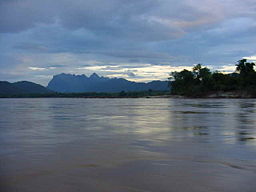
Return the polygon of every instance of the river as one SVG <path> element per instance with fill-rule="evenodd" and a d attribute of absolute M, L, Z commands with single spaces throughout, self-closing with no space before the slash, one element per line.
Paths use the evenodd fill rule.
<path fill-rule="evenodd" d="M 16 191 L 21 192 L 74 192 L 78 191 L 99 192 L 215 192 L 256 192 L 256 99 L 250 99 L 148 99 L 144 98 L 136 99 L 109 99 L 55 98 L 38 98 L 36 99 L 0 99 L 0 190 L 6 192 Z"/>

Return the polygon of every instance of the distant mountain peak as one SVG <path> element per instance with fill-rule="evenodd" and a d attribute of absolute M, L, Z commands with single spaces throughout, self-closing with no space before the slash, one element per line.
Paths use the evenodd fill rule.
<path fill-rule="evenodd" d="M 151 89 L 152 90 L 168 90 L 168 82 L 166 81 L 155 81 L 147 83 L 139 83 L 131 81 L 129 81 L 123 78 L 110 78 L 102 76 L 100 76 L 96 73 L 94 73 L 87 77 L 84 75 L 80 75 L 62 74 L 54 76 L 53 78 L 48 84 L 47 88 L 54 91 L 59 92 L 109 92 L 132 91 L 143 91 Z"/>
<path fill-rule="evenodd" d="M 101 77 L 96 73 L 92 73 L 94 74 L 91 74 L 89 78 L 97 79 Z"/>

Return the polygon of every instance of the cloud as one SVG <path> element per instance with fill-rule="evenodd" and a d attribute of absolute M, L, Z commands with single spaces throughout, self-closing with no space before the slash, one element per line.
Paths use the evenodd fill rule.
<path fill-rule="evenodd" d="M 42 71 L 47 70 L 47 68 L 37 67 L 27 67 L 31 70 L 36 71 Z"/>
<path fill-rule="evenodd" d="M 252 55 L 254 56 L 244 57 L 244 59 L 250 60 L 248 61 L 256 62 L 256 55 Z"/>
<path fill-rule="evenodd" d="M 129 77 L 134 78 L 132 77 L 136 77 L 136 75 L 133 71 L 129 70 L 127 71 L 126 72 L 126 73 Z"/>
<path fill-rule="evenodd" d="M 216 70 L 224 73 L 232 73 L 236 71 L 236 66 L 234 65 L 227 65 L 223 66 Z"/>
<path fill-rule="evenodd" d="M 46 83 L 52 75 L 63 72 L 70 73 L 83 73 L 99 72 L 105 75 L 117 75 L 141 81 L 157 78 L 162 79 L 166 78 L 171 70 L 180 70 L 180 67 L 190 67 L 197 63 L 207 64 L 219 69 L 232 65 L 238 60 L 247 56 L 253 57 L 256 53 L 255 43 L 256 39 L 256 0 L 227 0 L 223 1 L 209 0 L 183 0 L 179 1 L 173 0 L 163 0 L 159 1 L 153 0 L 85 0 L 87 1 L 77 0 L 71 2 L 67 0 L 1 0 L 0 5 L 0 67 L 8 81 L 20 78 L 35 80 Z"/>

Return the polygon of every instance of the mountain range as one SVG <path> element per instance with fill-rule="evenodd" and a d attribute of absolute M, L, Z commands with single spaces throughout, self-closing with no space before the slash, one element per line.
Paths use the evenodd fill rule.
<path fill-rule="evenodd" d="M 25 81 L 21 81 L 13 83 L 12 83 L 5 81 L 0 81 L 0 95 L 12 95 L 29 94 L 43 94 L 52 93 L 54 92 L 41 85 L 31 82 Z"/>
<path fill-rule="evenodd" d="M 49 82 L 47 87 L 31 82 L 27 81 L 21 81 L 12 83 L 5 81 L 0 81 L 0 95 L 11 95 L 34 94 L 47 94 L 56 92 L 63 93 L 72 93 L 95 92 L 100 92 L 111 93 L 124 91 L 128 92 L 137 91 L 146 91 L 150 90 L 157 91 L 168 91 L 168 81 L 154 81 L 146 83 L 137 82 L 129 81 L 123 78 L 111 78 L 100 76 L 94 73 L 88 77 L 85 75 L 80 75 L 66 74 L 62 73 L 54 76 Z"/>
<path fill-rule="evenodd" d="M 57 75 L 53 76 L 52 80 L 48 84 L 47 88 L 56 92 L 66 93 L 91 92 L 105 92 L 136 91 L 144 91 L 151 90 L 160 91 L 164 91 L 168 90 L 168 81 L 154 81 L 147 83 L 129 81 L 123 78 L 115 78 L 101 77 L 95 73 L 94 73 L 88 77 L 85 75 L 79 75 L 65 74 L 64 73 Z"/>

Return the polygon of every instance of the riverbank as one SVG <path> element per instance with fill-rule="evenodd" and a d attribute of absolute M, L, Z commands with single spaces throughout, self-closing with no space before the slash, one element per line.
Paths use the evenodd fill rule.
<path fill-rule="evenodd" d="M 256 98 L 256 95 L 251 94 L 247 92 L 241 91 L 233 91 L 225 92 L 221 91 L 217 92 L 212 92 L 206 93 L 202 95 L 195 95 L 191 96 L 185 95 L 178 95 L 170 94 L 170 92 L 162 91 L 164 92 L 155 91 L 151 91 L 149 92 L 131 92 L 109 93 L 61 93 L 39 94 L 31 94 L 9 95 L 0 95 L 0 98 L 172 98 L 176 99 L 197 98 L 229 98 L 233 99 L 235 98 L 239 99 Z"/>
<path fill-rule="evenodd" d="M 131 92 L 127 92 L 123 91 L 116 93 L 105 93 L 95 92 L 75 93 L 57 93 L 37 94 L 15 94 L 10 95 L 4 94 L 0 95 L 0 98 L 136 98 L 155 97 L 160 97 L 168 95 L 170 95 L 170 92 L 168 91 L 156 91 L 148 90 L 150 91 Z"/>
<path fill-rule="evenodd" d="M 179 95 L 173 95 L 171 94 L 167 95 L 149 96 L 146 98 L 207 98 L 232 98 L 243 99 L 252 98 L 256 98 L 256 95 L 254 95 L 250 93 L 243 91 L 230 91 L 226 92 L 222 91 L 217 91 L 219 92 L 212 92 L 206 93 L 202 95 L 191 96 Z"/>

